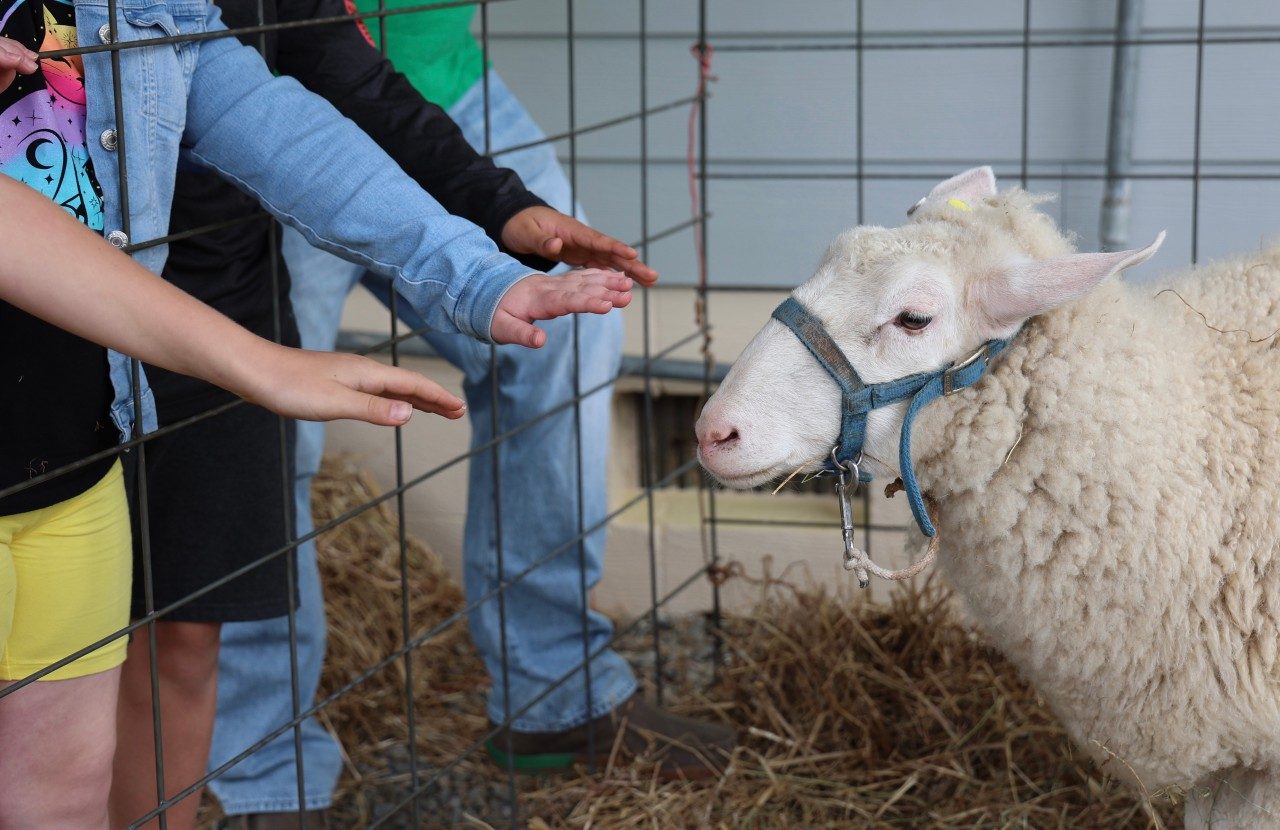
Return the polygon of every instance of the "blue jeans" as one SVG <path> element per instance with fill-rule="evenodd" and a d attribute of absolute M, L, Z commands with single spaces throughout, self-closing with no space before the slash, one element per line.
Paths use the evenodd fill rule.
<path fill-rule="evenodd" d="M 608 648 L 591 661 L 591 708 L 587 709 L 585 677 L 580 669 L 552 691 L 547 690 L 583 661 L 583 607 L 579 580 L 577 480 L 573 407 L 564 408 L 501 444 L 503 563 L 508 580 L 561 546 L 565 548 L 505 592 L 507 692 L 517 731 L 555 731 L 570 728 L 611 710 L 634 693 L 637 681 L 625 660 Z M 217 716 L 210 765 L 215 768 L 291 718 L 286 618 L 223 625 Z M 296 232 L 287 230 L 283 246 L 293 282 L 291 297 L 304 348 L 333 349 L 344 300 L 357 280 L 386 302 L 391 285 L 387 280 L 312 247 Z M 549 339 L 541 351 L 506 345 L 496 349 L 501 394 L 498 431 L 511 429 L 573 398 L 573 321 L 566 318 L 545 323 Z M 228 814 L 298 809 L 292 732 L 287 732 L 210 784 Z M 498 587 L 492 451 L 471 459 L 464 549 L 466 594 L 471 603 Z M 599 522 L 607 512 L 606 479 L 612 389 L 608 386 L 581 402 L 583 528 Z M 303 706 L 312 702 L 323 662 L 325 619 L 313 544 L 299 547 L 298 659 Z M 424 336 L 437 353 L 463 371 L 475 447 L 491 440 L 490 347 L 467 337 L 432 331 Z M 617 313 L 579 317 L 581 391 L 615 376 L 621 353 L 622 318 Z M 307 809 L 326 807 L 340 768 L 339 746 L 313 718 L 302 724 Z M 498 163 L 516 169 L 529 189 L 560 210 L 568 212 L 571 189 L 551 146 L 544 145 L 497 157 Z M 487 713 L 494 722 L 505 722 L 498 600 L 493 597 L 479 604 L 469 617 L 470 632 L 493 680 Z M 491 144 L 495 149 L 538 140 L 544 135 L 496 74 L 490 73 Z M 301 422 L 297 434 L 298 534 L 311 530 L 309 489 L 323 450 L 324 430 L 321 424 Z M 483 92 L 478 82 L 449 111 L 472 145 L 483 148 Z M 600 529 L 583 542 L 588 588 L 600 580 L 606 534 Z M 614 630 L 605 616 L 587 610 L 587 648 L 603 650 Z M 417 329 L 423 322 L 401 302 L 404 323 Z"/>

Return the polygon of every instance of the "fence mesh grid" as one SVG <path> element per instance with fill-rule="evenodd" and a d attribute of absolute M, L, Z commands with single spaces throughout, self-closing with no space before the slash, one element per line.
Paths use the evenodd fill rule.
<path fill-rule="evenodd" d="M 640 235 L 633 245 L 647 262 L 654 243 L 688 233 L 696 250 L 697 281 L 676 282 L 674 288 L 693 288 L 698 311 L 695 328 L 661 347 L 654 343 L 653 290 L 641 291 L 642 358 L 627 369 L 643 380 L 639 435 L 642 490 L 614 507 L 599 521 L 588 524 L 583 512 L 581 402 L 612 387 L 614 377 L 583 389 L 579 370 L 580 334 L 577 319 L 573 326 L 574 395 L 511 429 L 500 430 L 500 371 L 489 372 L 495 404 L 489 415 L 494 438 L 411 477 L 406 473 L 404 436 L 398 427 L 394 436 L 395 487 L 169 605 L 154 606 L 145 459 L 149 443 L 243 404 L 231 403 L 143 434 L 139 365 L 133 361 L 135 433 L 114 449 L 0 491 L 4 497 L 114 455 L 136 452 L 139 476 L 135 506 L 140 515 L 143 586 L 147 613 L 116 632 L 0 690 L 0 700 L 111 641 L 137 634 L 148 638 L 154 720 L 156 806 L 132 826 L 156 819 L 165 827 L 167 810 L 281 735 L 292 731 L 298 800 L 306 801 L 301 723 L 342 697 L 361 694 L 361 684 L 396 662 L 402 663 L 410 753 L 410 792 L 370 826 L 379 826 L 406 814 L 419 824 L 419 799 L 449 768 L 500 734 L 507 736 L 507 785 L 512 827 L 521 823 L 508 724 L 580 672 L 587 674 L 585 709 L 592 711 L 590 673 L 595 656 L 587 637 L 588 584 L 585 539 L 644 502 L 649 585 L 647 612 L 615 632 L 614 640 L 646 621 L 652 629 L 653 685 L 660 702 L 663 696 L 663 647 L 659 617 L 663 607 L 700 580 L 710 581 L 712 626 L 719 624 L 723 575 L 717 532 L 721 524 L 815 524 L 811 521 L 719 517 L 713 488 L 699 494 L 704 557 L 664 593 L 659 577 L 655 494 L 697 466 L 693 457 L 654 480 L 654 365 L 691 344 L 702 345 L 701 388 L 705 397 L 723 373 L 710 351 L 712 295 L 721 292 L 786 292 L 795 286 L 789 282 L 747 284 L 709 279 L 707 230 L 712 182 L 767 180 L 854 180 L 858 224 L 866 220 L 866 183 L 878 181 L 932 181 L 956 172 L 935 161 L 905 161 L 869 171 L 865 146 L 864 56 L 884 51 L 1009 50 L 1020 52 L 1019 155 L 996 163 L 997 173 L 1015 178 L 1024 186 L 1037 179 L 1113 181 L 1115 170 L 1038 170 L 1029 151 L 1032 55 L 1042 51 L 1087 46 L 1121 48 L 1195 47 L 1195 74 L 1192 158 L 1159 163 L 1154 170 L 1125 169 L 1125 179 L 1190 182 L 1191 261 L 1199 258 L 1201 184 L 1205 181 L 1280 181 L 1280 174 L 1261 163 L 1254 169 L 1205 170 L 1201 154 L 1205 46 L 1280 44 L 1280 32 L 1268 27 L 1206 31 L 1206 0 L 1198 0 L 1195 30 L 1165 29 L 1122 38 L 1118 28 L 1033 29 L 1032 0 L 1022 2 L 1021 19 L 998 31 L 922 30 L 867 40 L 863 0 L 854 1 L 855 27 L 848 33 L 789 33 L 781 30 L 735 31 L 715 39 L 709 35 L 708 0 L 689 0 L 697 10 L 690 79 L 693 95 L 655 102 L 650 95 L 650 44 L 687 38 L 670 32 L 651 32 L 649 2 L 637 0 L 638 24 L 634 31 L 581 34 L 575 27 L 575 0 L 563 0 L 563 33 L 529 35 L 533 39 L 560 39 L 566 44 L 568 128 L 537 142 L 497 148 L 491 147 L 488 75 L 484 78 L 485 154 L 495 156 L 544 143 L 564 148 L 572 201 L 577 204 L 581 136 L 634 123 L 638 152 L 622 161 L 637 168 Z M 155 623 L 211 591 L 265 563 L 283 557 L 287 565 L 290 606 L 296 608 L 296 548 L 387 502 L 395 502 L 399 536 L 402 644 L 331 693 L 315 701 L 300 699 L 296 610 L 289 613 L 291 718 L 200 779 L 189 782 L 166 781 L 160 712 Z M 712 171 L 707 151 L 711 93 L 704 88 L 713 46 L 719 53 L 851 52 L 854 59 L 852 165 L 830 165 L 824 170 L 771 169 L 773 159 L 753 159 Z M 426 631 L 412 629 L 408 600 L 412 587 L 406 553 L 405 494 L 447 471 L 484 455 L 493 468 L 498 585 Z M 411 653 L 488 601 L 496 603 L 501 621 L 503 676 L 494 679 L 508 715 L 445 767 L 423 776 L 418 764 Z M 516 435 L 571 409 L 575 433 L 577 533 L 521 570 L 509 574 L 503 558 L 502 494 L 503 446 Z M 581 663 L 513 712 L 506 677 L 506 603 L 508 593 L 548 561 L 569 551 L 577 555 L 583 633 Z M 379 48 L 387 52 L 387 20 L 404 15 L 426 15 L 454 7 L 478 7 L 478 38 L 486 67 L 491 53 L 490 6 L 521 0 L 465 0 L 388 9 L 382 0 L 376 11 L 302 21 L 272 22 L 258 0 L 258 26 L 120 42 L 117 0 L 108 0 L 111 31 L 106 43 L 41 53 L 43 58 L 110 52 L 120 181 L 117 194 L 129 253 L 248 223 L 269 222 L 272 250 L 280 240 L 273 218 L 260 211 L 153 239 L 133 240 L 129 217 L 130 179 L 126 163 L 127 123 L 140 116 L 123 108 L 121 52 L 224 37 L 254 37 L 264 54 L 270 32 L 297 27 L 351 25 L 352 16 L 379 27 Z M 576 45 L 587 40 L 632 40 L 638 47 L 639 77 L 634 111 L 594 122 L 579 123 Z M 698 110 L 691 138 L 692 215 L 654 223 L 651 213 L 651 168 L 678 162 L 651 158 L 651 128 L 656 115 L 692 107 Z M 385 357 L 398 366 L 424 329 L 404 330 L 393 291 L 385 336 L 363 344 L 359 351 Z M 284 510 L 292 507 L 293 469 L 285 420 L 279 420 L 279 446 Z M 862 537 L 869 542 L 871 529 L 901 529 L 873 522 L 868 489 L 863 487 Z M 281 335 L 280 272 L 273 256 L 271 274 L 277 340 Z"/>

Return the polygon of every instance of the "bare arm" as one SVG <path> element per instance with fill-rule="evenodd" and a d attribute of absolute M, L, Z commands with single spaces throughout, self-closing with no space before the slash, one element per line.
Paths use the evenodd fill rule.
<path fill-rule="evenodd" d="M 142 268 L 65 214 L 51 201 L 22 184 L 0 174 L 0 299 L 88 340 L 170 370 L 199 377 L 280 414 L 310 420 L 350 418 L 393 426 L 407 421 L 413 408 L 457 419 L 464 413 L 463 401 L 418 374 L 359 357 L 289 349 L 260 338 Z"/>

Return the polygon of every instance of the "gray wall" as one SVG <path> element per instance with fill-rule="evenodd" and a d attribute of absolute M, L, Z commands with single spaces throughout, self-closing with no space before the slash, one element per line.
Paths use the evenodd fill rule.
<path fill-rule="evenodd" d="M 856 222 L 855 57 L 850 48 L 817 51 L 722 51 L 715 55 L 713 97 L 709 105 L 709 158 L 714 175 L 803 174 L 807 179 L 715 179 L 709 184 L 711 280 L 723 283 L 795 283 L 805 279 L 831 236 Z M 877 49 L 864 53 L 864 147 L 867 173 L 945 176 L 976 163 L 993 163 L 1008 182 L 1019 173 L 1021 149 L 1022 49 L 979 46 L 963 49 Z M 1099 174 L 1104 168 L 1112 47 L 1033 48 L 1030 57 L 1028 147 L 1032 188 L 1062 194 L 1049 210 L 1089 248 L 1097 248 L 1101 181 L 1063 180 L 1063 174 Z M 1201 156 L 1204 173 L 1280 173 L 1280 43 L 1205 45 Z M 550 134 L 569 129 L 565 0 L 517 0 L 492 5 L 489 14 L 492 62 Z M 633 36 L 639 30 L 636 0 L 578 0 L 575 4 L 576 121 L 579 126 L 631 113 L 639 107 L 639 48 Z M 1192 172 L 1196 46 L 1182 43 L 1141 46 L 1134 158 L 1138 172 L 1188 177 Z M 865 0 L 865 41 L 874 45 L 968 38 L 975 42 L 1021 42 L 1023 11 L 1021 0 Z M 712 44 L 852 44 L 856 16 L 853 0 L 710 0 L 708 18 Z M 592 221 L 630 240 L 640 236 L 638 125 L 634 121 L 578 138 L 579 198 Z M 1248 249 L 1280 230 L 1280 181 L 1206 181 L 1200 187 L 1200 259 Z M 648 87 L 651 106 L 693 94 L 697 68 L 688 51 L 696 35 L 696 1 L 650 0 L 649 5 Z M 1189 262 L 1193 186 L 1188 178 L 1134 181 L 1131 242 L 1144 245 L 1161 227 L 1170 230 L 1166 249 L 1139 276 Z M 656 231 L 689 218 L 690 206 L 684 165 L 687 106 L 650 118 L 650 230 Z M 1062 40 L 1087 30 L 1095 41 L 1109 37 L 1115 21 L 1114 2 L 1034 0 L 1031 13 L 1033 39 Z M 1272 0 L 1208 0 L 1206 23 L 1210 37 L 1280 36 L 1280 4 Z M 893 225 L 931 183 L 917 179 L 876 179 L 865 183 L 866 221 Z M 1196 0 L 1146 0 L 1143 37 L 1181 40 L 1195 35 Z M 672 283 L 694 280 L 692 236 L 686 231 L 654 245 L 649 256 Z M 557 151 L 568 160 L 568 142 L 559 142 Z"/>

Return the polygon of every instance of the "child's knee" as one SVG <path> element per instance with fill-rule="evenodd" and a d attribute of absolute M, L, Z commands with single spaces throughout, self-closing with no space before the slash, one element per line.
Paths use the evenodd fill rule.
<path fill-rule="evenodd" d="M 221 625 L 214 623 L 174 622 L 161 622 L 156 624 L 156 663 L 162 680 L 168 688 L 181 694 L 197 696 L 212 692 L 216 687 Z M 134 672 L 149 672 L 151 664 L 148 632 L 143 628 L 137 632 L 130 646 L 130 662 L 134 662 Z"/>
<path fill-rule="evenodd" d="M 40 681 L 32 687 L 45 701 L 31 713 L 24 728 L 8 728 L 5 736 L 23 746 L 11 748 L 8 763 L 0 763 L 0 828 L 41 826 L 54 827 L 105 826 L 115 746 L 115 694 L 105 694 L 100 686 L 119 681 L 117 670 L 70 681 Z M 74 694 L 82 700 L 74 702 L 68 684 L 75 684 Z M 56 693 L 51 698 L 43 693 L 49 691 Z M 49 717 L 51 709 L 58 715 Z"/>

